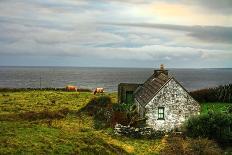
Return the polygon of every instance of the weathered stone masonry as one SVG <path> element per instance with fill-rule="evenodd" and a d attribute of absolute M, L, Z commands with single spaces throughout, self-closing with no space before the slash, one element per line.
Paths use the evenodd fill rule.
<path fill-rule="evenodd" d="M 193 115 L 197 115 L 199 113 L 200 109 L 199 103 L 195 101 L 179 83 L 173 78 L 172 77 L 165 85 L 145 107 L 145 111 L 144 112 L 145 116 L 147 119 L 147 125 L 157 130 L 163 130 L 168 131 L 180 127 L 186 119 Z M 158 107 L 164 107 L 164 120 L 158 120 Z"/>

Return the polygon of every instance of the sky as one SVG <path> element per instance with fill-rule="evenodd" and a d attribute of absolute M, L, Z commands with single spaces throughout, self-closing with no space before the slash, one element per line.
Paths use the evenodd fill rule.
<path fill-rule="evenodd" d="M 158 67 L 161 63 L 170 68 L 232 68 L 232 0 L 0 0 L 0 66 L 69 66 L 102 67 Z"/>

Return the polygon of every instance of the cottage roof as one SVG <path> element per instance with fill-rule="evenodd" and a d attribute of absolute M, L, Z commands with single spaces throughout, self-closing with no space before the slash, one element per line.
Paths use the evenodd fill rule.
<path fill-rule="evenodd" d="M 157 93 L 161 88 L 162 87 L 171 79 L 168 75 L 161 72 L 157 76 L 157 73 L 155 73 L 146 81 L 145 81 L 143 85 L 138 87 L 136 90 L 134 94 L 135 98 L 141 105 L 142 106 L 146 106 L 146 105 Z"/>

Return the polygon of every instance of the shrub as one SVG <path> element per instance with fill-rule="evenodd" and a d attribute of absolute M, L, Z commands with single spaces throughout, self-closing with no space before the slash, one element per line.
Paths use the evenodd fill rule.
<path fill-rule="evenodd" d="M 95 97 L 90 100 L 86 107 L 85 107 L 81 110 L 86 110 L 90 115 L 94 117 L 95 123 L 95 128 L 99 129 L 102 128 L 114 127 L 116 124 L 117 123 L 124 125 L 129 125 L 134 124 L 137 120 L 136 106 L 134 105 L 122 104 L 118 104 L 112 103 L 112 101 L 110 97 L 108 96 L 102 96 L 98 97 Z"/>
<path fill-rule="evenodd" d="M 232 114 L 232 105 L 228 107 L 227 112 L 230 114 Z"/>
<path fill-rule="evenodd" d="M 129 118 L 128 118 L 126 113 L 125 112 L 117 111 L 113 111 L 112 118 L 110 124 L 111 122 L 111 127 L 113 127 L 118 123 L 124 125 L 128 125 L 130 121 Z"/>
<path fill-rule="evenodd" d="M 108 96 L 100 96 L 102 97 L 98 97 L 97 100 L 97 104 L 100 106 L 106 107 L 107 105 L 111 105 L 112 103 L 112 101 L 110 97 Z"/>
<path fill-rule="evenodd" d="M 190 118 L 187 122 L 185 126 L 186 130 L 186 134 L 191 137 L 203 137 L 213 139 L 219 142 L 231 142 L 232 138 L 232 133 L 230 130 L 232 129 L 230 129 L 232 125 L 232 115 L 230 114 L 223 113 L 209 112 L 210 113 L 200 115 L 195 117 Z"/>
<path fill-rule="evenodd" d="M 107 105 L 111 105 L 112 103 L 112 101 L 110 97 L 108 96 L 102 96 L 98 97 L 95 97 L 90 100 L 87 106 L 87 107 L 90 106 L 95 106 L 106 107 Z"/>
<path fill-rule="evenodd" d="M 190 93 L 192 97 L 196 99 L 197 101 L 202 102 L 217 102 L 232 103 L 232 84 L 228 84 L 228 85 L 221 86 L 214 88 L 203 89 L 195 91 L 194 91 Z"/>
<path fill-rule="evenodd" d="M 92 98 L 86 106 L 81 111 L 83 110 L 88 112 L 88 114 L 94 117 L 94 125 L 96 129 L 100 129 L 110 127 L 110 121 L 112 117 L 112 106 L 113 104 L 111 98 L 108 96 L 99 96 L 101 97 L 96 97 Z"/>
<path fill-rule="evenodd" d="M 113 111 L 124 112 L 128 111 L 129 109 L 128 105 L 124 103 L 120 104 L 114 104 L 112 108 L 113 108 Z"/>

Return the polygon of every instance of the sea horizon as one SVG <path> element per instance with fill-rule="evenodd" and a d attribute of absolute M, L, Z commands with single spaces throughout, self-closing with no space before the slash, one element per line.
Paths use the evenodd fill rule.
<path fill-rule="evenodd" d="M 116 92 L 119 83 L 138 83 L 142 84 L 153 74 L 154 70 L 158 69 L 160 68 L 136 68 L 114 67 L 97 67 L 55 66 L 0 66 L 0 88 L 63 88 L 68 85 L 74 85 L 80 87 L 78 88 L 90 89 L 92 90 L 97 87 L 103 87 L 108 92 Z M 200 89 L 216 87 L 220 85 L 224 85 L 232 83 L 232 68 L 164 68 L 169 71 L 169 75 L 175 78 L 189 91 L 199 90 Z"/>

